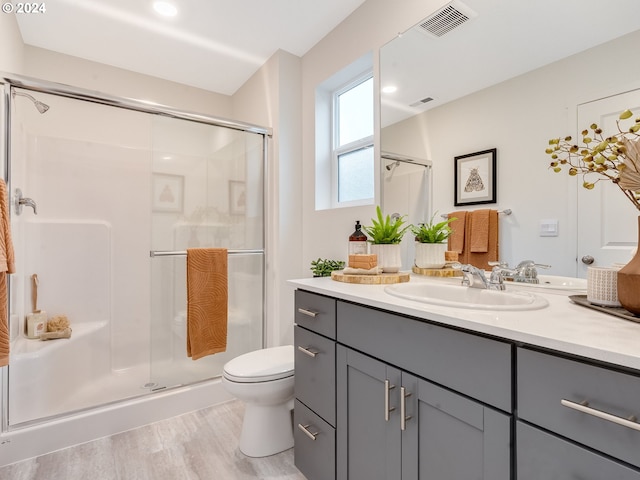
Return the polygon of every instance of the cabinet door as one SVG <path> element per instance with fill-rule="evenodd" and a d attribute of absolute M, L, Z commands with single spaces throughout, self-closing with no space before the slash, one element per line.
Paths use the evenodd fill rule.
<path fill-rule="evenodd" d="M 337 480 L 399 480 L 401 473 L 401 439 L 400 435 L 398 393 L 400 389 L 400 371 L 376 360 L 339 345 L 337 349 L 337 439 L 337 466 Z"/>
<path fill-rule="evenodd" d="M 407 415 L 411 417 L 407 421 L 402 440 L 403 459 L 402 480 L 508 480 L 511 476 L 511 417 L 486 406 L 426 381 L 402 373 L 402 383 L 406 390 Z"/>
<path fill-rule="evenodd" d="M 633 469 L 558 437 L 518 421 L 517 426 L 517 480 L 564 480 L 568 479 L 583 480 L 640 480 L 640 471 Z"/>

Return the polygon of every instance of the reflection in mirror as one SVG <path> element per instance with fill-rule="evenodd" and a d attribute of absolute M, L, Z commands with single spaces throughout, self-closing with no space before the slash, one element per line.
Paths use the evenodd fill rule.
<path fill-rule="evenodd" d="M 395 154 L 383 151 L 381 155 L 383 170 L 381 177 L 385 196 L 384 201 L 384 212 L 389 215 L 398 214 L 407 216 L 407 221 L 415 225 L 425 221 L 428 216 L 431 205 L 432 181 L 431 168 L 433 163 L 429 160 Z M 407 234 L 401 245 L 403 269 L 408 269 L 414 264 L 414 254 L 413 235 Z"/>
<path fill-rule="evenodd" d="M 512 210 L 514 214 L 500 219 L 500 259 L 514 265 L 526 258 L 553 265 L 549 273 L 572 276 L 584 274 L 575 259 L 590 252 L 577 252 L 578 217 L 586 215 L 578 210 L 576 178 L 550 173 L 544 151 L 550 138 L 576 134 L 578 127 L 576 120 L 579 106 L 601 98 L 640 88 L 640 63 L 635 60 L 640 39 L 640 3 L 636 0 L 616 0 L 615 5 L 597 0 L 541 0 L 534 2 L 506 0 L 456 0 L 445 5 L 438 18 L 445 18 L 452 11 L 468 18 L 439 37 L 416 25 L 380 49 L 380 88 L 395 86 L 395 91 L 381 94 L 381 150 L 395 154 L 429 159 L 433 162 L 432 201 L 423 219 L 410 219 L 414 224 L 426 220 L 437 210 L 440 214 L 455 210 L 453 200 L 453 157 L 492 148 L 497 148 L 497 202 L 485 207 Z M 384 211 L 388 211 L 398 175 L 389 176 L 386 167 L 391 161 L 381 159 L 382 199 Z M 558 221 L 559 228 L 557 237 L 543 237 L 541 226 L 548 220 Z M 404 205 L 392 204 L 399 212 L 408 211 L 416 199 L 412 198 Z M 628 250 L 621 250 L 620 255 L 628 255 Z M 635 215 L 629 221 L 635 226 Z"/>

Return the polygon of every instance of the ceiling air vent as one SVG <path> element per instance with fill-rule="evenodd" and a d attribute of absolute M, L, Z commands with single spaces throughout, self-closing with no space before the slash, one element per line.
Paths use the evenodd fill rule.
<path fill-rule="evenodd" d="M 427 97 L 412 103 L 414 104 L 410 104 L 411 107 L 416 107 L 432 101 L 433 101 L 433 98 L 431 97 Z"/>
<path fill-rule="evenodd" d="M 440 37 L 460 26 L 472 18 L 476 17 L 478 14 L 458 0 L 454 0 L 427 18 L 419 24 L 420 30 L 432 36 Z"/>

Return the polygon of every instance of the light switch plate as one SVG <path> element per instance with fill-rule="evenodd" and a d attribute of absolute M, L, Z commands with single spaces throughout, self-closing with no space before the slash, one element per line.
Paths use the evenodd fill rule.
<path fill-rule="evenodd" d="M 558 236 L 558 219 L 545 219 L 540 221 L 540 226 L 539 235 L 542 237 L 554 237 Z"/>

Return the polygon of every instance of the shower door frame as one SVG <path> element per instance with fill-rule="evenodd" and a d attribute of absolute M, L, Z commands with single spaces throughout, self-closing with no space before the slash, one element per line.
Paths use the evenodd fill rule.
<path fill-rule="evenodd" d="M 246 132 L 263 135 L 263 207 L 262 252 L 263 256 L 262 263 L 263 276 L 262 281 L 263 302 L 262 307 L 262 348 L 266 345 L 267 306 L 266 301 L 266 273 L 268 244 L 267 225 L 266 221 L 268 210 L 268 180 L 269 176 L 268 165 L 269 138 L 273 136 L 272 128 L 260 126 L 178 109 L 157 103 L 112 95 L 82 88 L 10 73 L 0 72 L 0 88 L 2 92 L 0 103 L 0 111 L 4 125 L 0 142 L 0 164 L 3 169 L 2 175 L 6 183 L 10 202 L 11 198 L 11 124 L 12 88 L 20 88 L 29 91 L 55 95 L 149 114 L 184 120 Z M 1 389 L 0 434 L 11 430 L 9 423 L 9 373 L 8 368 L 2 368 L 0 377 Z M 8 298 L 10 298 L 10 282 L 7 282 Z M 7 318 L 9 319 L 9 305 L 7 305 Z M 257 249 L 250 252 L 257 253 Z"/>

